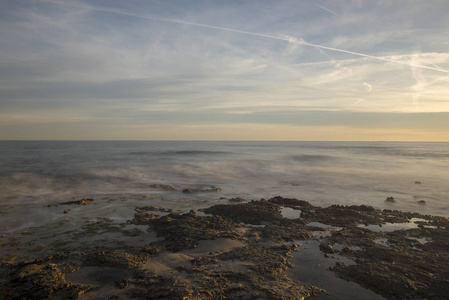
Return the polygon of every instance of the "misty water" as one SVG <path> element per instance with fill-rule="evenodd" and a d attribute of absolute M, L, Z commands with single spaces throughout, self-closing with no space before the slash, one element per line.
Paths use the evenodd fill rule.
<path fill-rule="evenodd" d="M 341 142 L 205 142 L 183 141 L 0 141 L 0 211 L 5 212 L 0 219 L 1 231 L 10 232 L 61 218 L 60 212 L 45 206 L 70 200 L 88 197 L 127 197 L 128 201 L 114 202 L 102 211 L 93 213 L 117 218 L 128 217 L 135 203 L 133 199 L 143 195 L 156 196 L 166 200 L 164 204 L 180 211 L 209 206 L 223 201 L 223 197 L 241 197 L 249 200 L 272 197 L 278 195 L 306 200 L 316 206 L 365 204 L 380 208 L 396 209 L 436 215 L 449 216 L 449 205 L 447 201 L 449 170 L 449 143 Z M 222 189 L 216 193 L 183 194 L 183 188 L 214 186 Z M 390 195 L 396 199 L 396 203 L 384 202 Z M 173 190 L 163 189 L 156 184 L 172 186 Z"/>

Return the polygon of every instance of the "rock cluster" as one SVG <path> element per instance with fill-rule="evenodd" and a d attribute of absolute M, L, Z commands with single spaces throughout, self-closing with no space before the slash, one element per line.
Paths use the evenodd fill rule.
<path fill-rule="evenodd" d="M 165 249 L 176 252 L 188 248 L 195 248 L 200 240 L 211 240 L 219 238 L 224 238 L 239 239 L 243 237 L 238 230 L 240 226 L 231 220 L 218 217 L 199 217 L 193 210 L 186 214 L 181 215 L 177 214 L 171 214 L 157 218 L 152 218 L 147 221 L 147 224 L 150 225 L 152 230 L 156 231 L 157 235 L 160 236 L 165 237 L 164 246 Z"/>
<path fill-rule="evenodd" d="M 0 268 L 0 299 L 75 299 L 85 293 L 88 298 L 105 298 L 106 289 L 108 299 L 303 299 L 325 292 L 321 289 L 294 280 L 288 276 L 288 269 L 292 267 L 291 256 L 297 248 L 298 241 L 314 239 L 313 231 L 323 232 L 319 241 L 319 250 L 329 257 L 340 255 L 353 260 L 354 264 L 349 265 L 339 262 L 330 269 L 341 278 L 355 282 L 389 299 L 449 299 L 449 222 L 448 218 L 427 216 L 390 210 L 379 210 L 369 206 L 345 206 L 335 205 L 324 208 L 314 206 L 304 200 L 276 197 L 268 200 L 252 201 L 235 201 L 235 204 L 215 205 L 204 210 L 209 216 L 201 216 L 193 211 L 182 214 L 151 205 L 136 207 L 134 219 L 126 225 L 146 228 L 148 232 L 157 236 L 156 240 L 143 241 L 141 246 L 132 246 L 121 240 L 109 247 L 99 238 L 97 243 L 69 248 L 33 260 L 14 258 L 2 260 Z M 67 239 L 104 233 L 125 233 L 124 229 L 110 220 L 103 219 L 96 222 L 91 222 L 71 234 Z M 416 228 L 381 232 L 369 231 L 364 225 L 382 225 L 408 222 L 412 218 L 420 218 Z M 103 273 L 104 281 L 81 283 L 73 279 L 89 273 L 89 269 Z M 281 211 L 282 205 L 302 211 L 301 218 L 289 219 L 283 217 Z M 222 243 L 226 246 L 212 250 L 200 250 L 208 242 L 215 246 Z M 310 222 L 319 222 L 332 228 L 309 226 Z M 85 205 L 87 198 L 71 204 Z"/>

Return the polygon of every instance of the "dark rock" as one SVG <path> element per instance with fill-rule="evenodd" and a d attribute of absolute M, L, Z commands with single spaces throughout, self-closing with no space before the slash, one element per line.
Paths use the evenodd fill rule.
<path fill-rule="evenodd" d="M 199 240 L 208 240 L 223 237 L 234 239 L 238 239 L 242 237 L 242 233 L 238 232 L 239 225 L 232 221 L 218 217 L 206 217 L 198 216 L 193 210 L 184 215 L 172 214 L 158 218 L 148 220 L 146 224 L 151 225 L 153 230 L 157 232 L 158 236 L 165 236 L 166 239 L 164 247 L 169 250 L 177 252 L 187 248 L 195 248 L 198 244 Z"/>
<path fill-rule="evenodd" d="M 383 223 L 386 216 L 379 210 L 377 210 L 370 206 L 362 205 L 358 206 L 354 205 L 350 206 L 333 205 L 326 208 L 315 207 L 313 210 L 302 210 L 301 217 L 310 221 L 314 221 L 335 226 L 354 226 L 360 224 L 375 224 L 377 225 Z M 394 222 L 394 220 L 389 220 L 389 222 Z M 385 215 L 389 216 L 392 214 L 387 214 Z"/>
<path fill-rule="evenodd" d="M 248 224 L 261 224 L 264 222 L 272 222 L 281 219 L 282 215 L 278 206 L 274 204 L 264 201 L 250 201 L 252 202 L 233 205 L 228 205 L 222 204 L 213 206 L 204 210 L 204 212 L 209 214 L 216 215 L 230 219 Z"/>
<path fill-rule="evenodd" d="M 292 198 L 285 198 L 280 196 L 276 196 L 268 200 L 268 202 L 279 205 L 297 207 L 303 209 L 312 209 L 315 207 L 309 203 L 309 202 Z"/>
<path fill-rule="evenodd" d="M 79 205 L 88 205 L 95 201 L 95 199 L 91 198 L 87 198 L 79 200 L 64 202 L 60 204 L 63 205 L 70 205 L 74 204 Z"/>
<path fill-rule="evenodd" d="M 346 245 L 339 254 L 353 259 L 357 264 L 348 266 L 337 264 L 332 269 L 340 278 L 358 283 L 389 299 L 445 299 L 449 297 L 449 281 L 447 277 L 449 261 L 449 231 L 431 228 L 426 228 L 423 224 L 427 222 L 422 221 L 419 228 L 404 230 L 397 230 L 389 232 L 373 232 L 369 230 L 357 227 L 345 227 L 341 230 L 333 232 L 331 236 L 324 238 L 325 242 L 319 246 L 321 250 L 325 249 L 324 243 L 336 243 Z M 387 215 L 395 220 L 408 219 L 412 216 L 428 220 L 430 224 L 449 224 L 449 219 L 445 218 L 425 216 L 411 213 L 388 210 L 378 212 L 385 220 Z M 387 239 L 387 243 L 378 243 L 379 238 Z M 429 241 L 424 243 L 417 241 L 421 238 L 425 238 Z"/>
<path fill-rule="evenodd" d="M 149 244 L 144 247 L 143 251 L 148 253 L 152 255 L 155 255 L 159 253 L 165 249 L 165 245 L 163 242 L 157 241 L 159 242 L 153 242 Z"/>
<path fill-rule="evenodd" d="M 426 201 L 425 200 L 422 200 L 418 201 L 418 204 L 426 204 Z"/>
<path fill-rule="evenodd" d="M 6 282 L 0 289 L 0 299 L 75 299 L 82 294 L 94 288 L 93 286 L 87 285 L 79 285 L 65 282 L 65 273 L 72 272 L 77 269 L 69 266 L 62 267 L 55 264 L 45 263 L 36 261 L 31 263 L 23 263 L 17 266 L 17 271 L 13 280 Z"/>
<path fill-rule="evenodd" d="M 240 203 L 245 202 L 245 199 L 244 199 L 240 197 L 234 197 L 236 198 L 232 198 L 228 200 L 230 203 Z"/>
<path fill-rule="evenodd" d="M 166 184 L 153 184 L 149 186 L 151 187 L 151 188 L 164 190 L 167 191 L 173 191 L 177 189 L 172 185 Z"/>
<path fill-rule="evenodd" d="M 325 243 L 321 243 L 319 246 L 320 250 L 325 253 L 328 254 L 335 253 L 335 251 L 330 244 Z"/>
<path fill-rule="evenodd" d="M 392 203 L 396 202 L 395 198 L 391 197 L 387 197 L 387 200 L 386 198 L 385 202 L 389 202 Z"/>
<path fill-rule="evenodd" d="M 150 206 L 138 206 L 140 207 L 135 207 L 134 210 L 139 213 L 151 211 L 166 212 L 171 213 L 174 211 L 171 209 L 167 209 L 162 207 Z"/>
<path fill-rule="evenodd" d="M 208 192 L 218 192 L 222 189 L 214 186 L 203 186 L 201 187 L 187 188 L 181 191 L 184 193 L 191 193 Z"/>
<path fill-rule="evenodd" d="M 138 213 L 134 214 L 134 215 L 133 223 L 139 225 L 148 224 L 150 220 L 157 219 L 161 216 L 145 212 L 141 212 L 143 213 Z"/>

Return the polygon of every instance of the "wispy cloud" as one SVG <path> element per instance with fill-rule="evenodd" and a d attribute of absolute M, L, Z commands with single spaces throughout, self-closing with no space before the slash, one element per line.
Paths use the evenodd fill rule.
<path fill-rule="evenodd" d="M 358 52 L 311 43 L 295 37 L 288 37 L 278 36 L 261 33 L 240 30 L 224 27 L 216 26 L 205 24 L 174 19 L 159 18 L 145 14 L 138 14 L 116 9 L 106 8 L 81 6 L 67 2 L 63 2 L 48 0 L 44 0 L 57 4 L 91 9 L 92 10 L 102 11 L 125 15 L 157 21 L 173 23 L 193 26 L 231 32 L 241 34 L 254 36 L 277 40 L 284 41 L 291 43 L 323 49 L 332 51 L 345 53 L 357 56 L 399 64 L 442 72 L 449 73 L 449 70 L 447 70 L 437 67 L 421 65 L 410 62 L 399 61 L 389 58 L 376 56 Z"/>

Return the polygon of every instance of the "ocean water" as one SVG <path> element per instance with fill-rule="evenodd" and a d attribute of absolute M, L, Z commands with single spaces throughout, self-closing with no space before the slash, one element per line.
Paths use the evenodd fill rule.
<path fill-rule="evenodd" d="M 180 211 L 226 202 L 225 198 L 238 197 L 249 199 L 269 198 L 277 195 L 302 199 L 319 206 L 364 204 L 383 209 L 388 208 L 449 217 L 449 143 L 359 142 L 219 142 L 179 141 L 0 141 L 0 219 L 0 227 L 7 233 L 61 218 L 61 212 L 47 206 L 70 200 L 91 197 L 98 199 L 121 199 L 103 210 L 95 209 L 95 213 L 118 218 L 132 216 L 132 207 L 155 199 Z M 218 186 L 222 191 L 188 194 L 181 192 L 184 188 Z M 172 185 L 175 190 L 165 190 L 154 184 Z M 385 199 L 391 196 L 397 199 L 397 203 L 386 203 Z"/>

